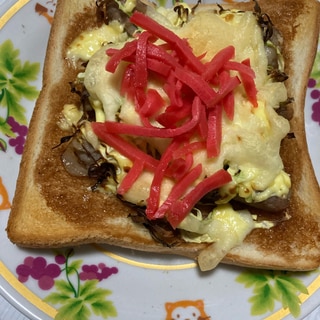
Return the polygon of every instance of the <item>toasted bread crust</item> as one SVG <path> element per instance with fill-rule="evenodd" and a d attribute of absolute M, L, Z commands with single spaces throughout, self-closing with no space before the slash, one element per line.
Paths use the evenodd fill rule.
<path fill-rule="evenodd" d="M 94 243 L 106 243 L 146 251 L 177 254 L 195 258 L 207 244 L 194 244 L 188 243 L 169 248 L 154 241 L 146 229 L 132 222 L 127 216 L 134 211 L 114 196 L 92 191 L 88 189 L 95 181 L 85 178 L 72 177 L 65 170 L 60 160 L 61 148 L 51 149 L 58 144 L 62 134 L 57 125 L 62 106 L 66 103 L 79 103 L 77 96 L 71 93 L 68 83 L 74 79 L 77 72 L 65 58 L 66 49 L 74 38 L 82 31 L 95 25 L 96 21 L 93 8 L 96 1 L 59 0 L 57 6 L 55 18 L 50 37 L 43 76 L 43 88 L 35 108 L 22 160 L 14 199 L 7 229 L 9 239 L 18 245 L 30 247 L 56 247 Z M 233 249 L 224 259 L 225 263 L 255 267 L 294 270 L 307 270 L 317 268 L 320 264 L 320 195 L 319 186 L 314 174 L 307 147 L 304 124 L 304 105 L 306 85 L 316 50 L 320 21 L 320 4 L 315 0 L 269 1 L 263 0 L 259 2 L 263 12 L 267 12 L 274 24 L 280 31 L 284 39 L 283 52 L 286 63 L 286 71 L 290 77 L 287 83 L 289 96 L 294 98 L 294 116 L 290 122 L 292 134 L 282 142 L 281 152 L 286 170 L 291 176 L 293 186 L 290 205 L 288 209 L 291 219 L 281 223 L 269 230 L 256 229 L 247 237 L 242 245 Z M 241 3 L 233 5 L 243 10 L 252 10 L 253 3 Z"/>

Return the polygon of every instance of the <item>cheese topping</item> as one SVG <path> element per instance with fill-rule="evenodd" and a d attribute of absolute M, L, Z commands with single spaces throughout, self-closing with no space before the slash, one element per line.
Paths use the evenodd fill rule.
<path fill-rule="evenodd" d="M 267 61 L 260 29 L 256 22 L 255 18 L 250 12 L 232 14 L 232 18 L 225 16 L 221 16 L 206 12 L 198 12 L 189 22 L 179 29 L 173 28 L 180 37 L 186 38 L 195 51 L 196 56 L 206 52 L 205 59 L 210 60 L 215 53 L 230 44 L 235 46 L 236 55 L 235 60 L 240 61 L 250 57 L 251 66 L 256 74 L 256 84 L 258 91 L 258 107 L 254 109 L 245 96 L 241 86 L 235 90 L 235 115 L 233 121 L 228 120 L 226 116 L 223 117 L 223 133 L 220 156 L 208 160 L 205 150 L 194 153 L 195 163 L 202 163 L 204 168 L 201 179 L 212 174 L 227 165 L 229 173 L 233 176 L 233 182 L 221 189 L 221 193 L 225 199 L 230 200 L 233 195 L 234 186 L 237 186 L 239 193 L 250 202 L 264 200 L 273 195 L 286 196 L 290 187 L 290 179 L 283 169 L 283 164 L 279 155 L 280 143 L 289 131 L 289 124 L 287 120 L 277 114 L 275 110 L 281 101 L 285 101 L 287 97 L 286 89 L 283 83 L 273 82 L 267 75 Z M 122 119 L 121 121 L 132 124 L 142 124 L 132 102 L 119 95 L 121 80 L 125 64 L 121 64 L 114 74 L 105 71 L 105 66 L 109 58 L 105 53 L 108 46 L 104 46 L 93 55 L 86 68 L 84 82 L 96 109 L 99 109 L 97 121 Z M 124 196 L 125 200 L 137 203 L 144 204 L 148 197 L 152 173 L 145 173 Z M 154 140 L 154 147 L 158 150 L 163 151 L 167 145 L 162 142 L 158 144 Z M 166 178 L 163 185 L 172 185 Z M 158 87 L 160 94 L 164 96 L 163 89 Z M 163 191 L 160 198 L 165 199 L 166 195 Z M 121 43 L 113 46 L 117 48 L 122 47 Z M 171 189 L 167 186 L 162 190 Z"/>
<path fill-rule="evenodd" d="M 88 61 L 94 53 L 98 50 L 105 44 L 110 43 L 114 43 L 123 42 L 127 40 L 128 36 L 126 32 L 124 32 L 124 26 L 116 21 L 111 21 L 108 25 L 104 24 L 99 28 L 82 32 L 71 44 L 68 49 L 67 53 L 67 57 L 69 60 L 74 62 L 80 59 L 84 61 Z"/>
<path fill-rule="evenodd" d="M 235 101 L 233 121 L 224 114 L 222 120 L 222 130 L 221 153 L 216 157 L 208 159 L 206 150 L 194 151 L 194 163 L 202 163 L 202 172 L 198 182 L 226 167 L 232 177 L 232 181 L 219 189 L 221 199 L 217 201 L 218 205 L 204 221 L 201 215 L 190 214 L 180 223 L 179 228 L 183 229 L 183 236 L 186 241 L 197 242 L 215 242 L 214 257 L 210 254 L 201 258 L 205 270 L 207 264 L 212 265 L 220 261 L 231 248 L 240 244 L 248 233 L 258 225 L 248 211 L 235 212 L 227 202 L 236 196 L 240 196 L 248 202 L 261 202 L 273 196 L 287 197 L 291 186 L 290 177 L 283 171 L 283 164 L 279 153 L 281 140 L 289 133 L 289 121 L 277 114 L 276 110 L 281 102 L 287 100 L 287 93 L 284 83 L 272 82 L 267 73 L 268 63 L 260 28 L 257 24 L 255 16 L 250 12 L 241 12 L 227 11 L 217 15 L 207 11 L 196 11 L 196 15 L 190 15 L 190 20 L 183 24 L 172 10 L 162 8 L 157 11 L 152 11 L 152 17 L 176 33 L 180 38 L 187 39 L 196 56 L 201 56 L 205 53 L 202 61 L 209 61 L 217 52 L 230 45 L 234 46 L 236 54 L 234 60 L 240 62 L 249 58 L 251 67 L 254 71 L 258 106 L 254 107 L 247 97 L 242 84 L 234 90 Z M 122 62 L 114 73 L 106 72 L 105 67 L 109 59 L 106 50 L 110 47 L 119 49 L 123 47 L 126 40 L 122 26 L 115 24 L 81 34 L 73 43 L 68 52 L 68 58 L 74 61 L 81 59 L 88 62 L 85 73 L 81 76 L 90 95 L 90 102 L 95 111 L 97 122 L 112 121 L 120 121 L 130 124 L 143 125 L 133 103 L 120 94 L 121 81 L 126 64 Z M 119 185 L 126 175 L 127 169 L 133 165 L 130 160 L 111 147 L 100 143 L 87 122 L 81 129 L 88 141 L 109 161 L 117 165 L 117 178 Z M 140 205 L 146 205 L 153 176 L 151 172 L 145 171 L 137 179 L 132 186 L 123 196 L 124 200 Z M 136 143 L 145 143 L 162 155 L 170 140 L 150 138 L 143 142 L 137 140 Z M 166 200 L 174 185 L 174 181 L 167 177 L 163 177 L 160 194 L 160 204 Z M 71 106 L 66 106 L 65 111 L 68 122 L 73 124 L 78 118 Z M 164 89 L 156 81 L 148 84 L 148 88 L 155 88 L 163 98 L 167 99 Z M 116 192 L 117 185 L 111 181 L 106 187 L 109 191 Z M 161 127 L 157 122 L 151 124 Z"/>

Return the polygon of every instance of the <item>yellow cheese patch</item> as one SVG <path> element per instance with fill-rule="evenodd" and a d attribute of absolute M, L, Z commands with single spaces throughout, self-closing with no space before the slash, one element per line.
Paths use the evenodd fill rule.
<path fill-rule="evenodd" d="M 80 59 L 83 61 L 88 61 L 92 56 L 95 53 L 104 45 L 108 43 L 117 43 L 121 42 L 126 41 L 128 37 L 126 32 L 124 32 L 124 27 L 120 23 L 116 21 L 112 21 L 108 26 L 104 24 L 99 28 L 82 32 L 72 43 L 69 48 L 67 52 L 67 58 L 71 61 L 75 62 Z"/>

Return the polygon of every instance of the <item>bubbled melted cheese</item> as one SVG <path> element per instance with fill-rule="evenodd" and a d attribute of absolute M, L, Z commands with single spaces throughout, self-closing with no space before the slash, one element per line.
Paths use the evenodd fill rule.
<path fill-rule="evenodd" d="M 238 14 L 226 13 L 223 19 L 207 11 L 199 13 L 187 24 L 178 31 L 180 37 L 187 38 L 197 56 L 206 52 L 204 59 L 208 61 L 219 51 L 229 45 L 234 45 L 236 54 L 235 60 L 242 61 L 249 58 L 256 77 L 255 81 L 258 91 L 258 108 L 254 108 L 245 96 L 241 85 L 235 92 L 235 114 L 234 119 L 231 123 L 225 117 L 223 121 L 223 134 L 221 152 L 217 160 L 206 160 L 205 152 L 199 155 L 199 162 L 207 161 L 207 171 L 212 171 L 212 167 L 220 168 L 224 161 L 228 161 L 229 166 L 234 170 L 248 171 L 256 168 L 254 186 L 259 190 L 263 190 L 268 187 L 283 168 L 282 160 L 279 155 L 280 143 L 289 131 L 289 124 L 287 120 L 277 114 L 275 110 L 281 102 L 287 99 L 285 84 L 272 82 L 267 75 L 267 59 L 260 29 L 253 14 L 249 12 Z"/>
<path fill-rule="evenodd" d="M 273 195 L 286 196 L 290 187 L 290 179 L 283 171 L 283 164 L 279 155 L 280 143 L 289 131 L 289 124 L 287 120 L 277 114 L 275 110 L 281 101 L 285 101 L 287 97 L 286 89 L 283 83 L 273 83 L 267 75 L 267 60 L 260 28 L 251 12 L 235 13 L 230 12 L 220 16 L 207 11 L 198 12 L 188 23 L 181 28 L 171 27 L 179 36 L 188 40 L 196 55 L 200 56 L 205 52 L 204 61 L 208 61 L 219 51 L 229 45 L 234 45 L 236 54 L 234 61 L 242 61 L 249 58 L 251 65 L 256 75 L 255 81 L 258 91 L 258 107 L 254 108 L 247 99 L 241 85 L 235 91 L 235 115 L 232 123 L 224 115 L 223 122 L 223 133 L 220 156 L 213 159 L 208 159 L 205 151 L 196 152 L 194 158 L 196 163 L 202 163 L 204 169 L 200 179 L 212 174 L 228 164 L 230 173 L 235 177 L 230 186 L 226 186 L 223 192 L 228 194 L 228 190 L 236 184 L 240 192 L 245 189 L 263 191 L 272 186 L 272 192 L 265 192 L 265 198 Z M 134 106 L 119 93 L 124 64 L 121 64 L 113 75 L 104 70 L 109 57 L 105 54 L 106 46 L 96 52 L 88 63 L 85 74 L 85 85 L 90 94 L 99 115 L 98 121 L 110 120 L 114 122 L 117 116 L 124 122 L 136 124 L 140 123 L 139 117 L 135 111 Z M 125 200 L 143 205 L 149 194 L 149 189 L 152 173 L 145 173 L 137 180 L 136 184 L 124 196 Z M 161 201 L 166 198 L 173 182 L 165 179 L 161 194 Z M 251 192 L 247 201 L 252 201 L 255 195 Z M 236 172 L 241 172 L 241 177 L 236 177 Z M 265 200 L 259 191 L 260 197 L 259 201 Z M 111 46 L 121 47 L 123 43 Z M 160 143 L 156 148 L 163 149 Z"/>
<path fill-rule="evenodd" d="M 190 213 L 177 228 L 182 229 L 182 237 L 189 242 L 214 242 L 201 252 L 198 258 L 199 265 L 202 270 L 208 270 L 214 268 L 231 248 L 241 244 L 246 236 L 255 228 L 272 228 L 274 223 L 261 224 L 255 221 L 253 216 L 247 211 L 235 211 L 227 202 L 235 196 L 234 191 L 248 202 L 265 200 L 272 196 L 287 197 L 291 185 L 290 178 L 283 170 L 283 164 L 279 154 L 281 141 L 289 131 L 289 122 L 275 112 L 280 103 L 288 98 L 284 84 L 272 82 L 267 75 L 267 59 L 260 29 L 253 14 L 249 12 L 225 12 L 221 15 L 215 15 L 208 11 L 196 12 L 189 22 L 180 27 L 173 23 L 176 19 L 162 8 L 159 21 L 183 38 L 187 39 L 197 57 L 206 53 L 203 61 L 208 61 L 219 51 L 230 45 L 235 47 L 235 60 L 240 62 L 248 58 L 256 76 L 255 81 L 258 92 L 258 107 L 254 107 L 248 102 L 242 85 L 235 89 L 235 112 L 233 122 L 223 115 L 221 152 L 218 157 L 208 159 L 206 151 L 202 150 L 194 152 L 194 164 L 202 163 L 203 171 L 197 182 L 227 166 L 233 181 L 219 189 L 222 198 L 215 209 L 206 217 L 202 217 L 201 212 L 196 215 Z M 126 40 L 120 28 L 103 27 L 101 30 L 91 31 L 75 40 L 68 53 L 68 58 L 73 61 L 79 59 L 89 61 L 84 76 L 84 84 L 90 95 L 91 104 L 95 110 L 97 122 L 120 120 L 132 124 L 142 124 L 133 104 L 120 94 L 121 79 L 126 64 L 121 63 L 114 74 L 108 73 L 104 68 L 109 59 L 105 52 L 109 45 L 104 45 L 106 38 L 113 48 L 121 48 Z M 89 122 L 80 128 L 87 139 L 107 160 L 117 165 L 117 179 L 119 184 L 125 176 L 127 167 L 132 165 L 131 161 L 110 147 L 100 144 L 91 127 Z M 144 171 L 124 196 L 124 200 L 140 205 L 145 205 L 150 192 L 150 187 L 153 177 L 152 172 Z M 164 177 L 160 192 L 160 204 L 166 200 L 175 182 Z M 68 105 L 65 109 L 66 117 L 65 125 L 74 124 L 79 115 L 74 113 L 74 108 Z M 160 139 L 148 140 L 158 152 L 162 153 L 168 144 L 168 140 Z M 155 88 L 166 99 L 163 89 L 156 83 L 148 83 L 149 87 Z M 111 183 L 106 185 L 105 189 L 115 193 L 117 186 Z M 153 16 L 159 17 L 159 11 Z"/>
<path fill-rule="evenodd" d="M 88 61 L 92 56 L 96 52 L 106 43 L 116 43 L 126 41 L 128 38 L 127 34 L 124 30 L 124 26 L 116 21 L 111 21 L 108 25 L 104 24 L 99 28 L 82 32 L 78 37 L 74 39 L 67 51 L 67 57 L 69 60 L 74 62 L 80 59 L 83 61 Z"/>

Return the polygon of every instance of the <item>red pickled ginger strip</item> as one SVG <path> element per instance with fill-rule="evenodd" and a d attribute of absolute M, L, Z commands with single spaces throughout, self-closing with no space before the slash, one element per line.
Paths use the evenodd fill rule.
<path fill-rule="evenodd" d="M 226 170 L 221 169 L 212 175 L 202 181 L 198 184 L 184 197 L 180 199 L 173 203 L 168 214 L 167 215 L 167 219 L 173 228 L 177 228 L 180 223 L 192 210 L 196 204 L 198 202 L 209 192 L 218 188 L 224 185 L 232 180 L 230 175 Z"/>
<path fill-rule="evenodd" d="M 137 40 L 132 40 L 134 41 L 128 42 L 126 43 L 123 48 L 119 49 L 116 53 L 115 51 L 111 49 L 110 51 L 108 50 L 107 49 L 106 54 L 111 53 L 109 52 L 113 53 L 106 65 L 106 71 L 113 73 L 114 73 L 117 68 L 117 67 L 121 61 L 126 59 L 127 57 L 131 56 L 136 52 L 137 44 Z"/>
<path fill-rule="evenodd" d="M 202 75 L 202 76 L 206 81 L 210 81 L 224 66 L 228 61 L 234 57 L 235 53 L 235 48 L 232 46 L 228 46 L 218 52 L 211 60 L 211 61 L 206 64 L 206 68 Z"/>
<path fill-rule="evenodd" d="M 208 158 L 217 157 L 220 153 L 220 149 L 222 138 L 222 106 L 220 105 L 216 105 L 216 107 L 211 110 L 210 111 L 208 117 L 208 121 L 207 146 L 207 154 Z"/>
<path fill-rule="evenodd" d="M 192 67 L 196 71 L 201 74 L 204 70 L 204 66 L 199 60 L 193 53 L 187 42 L 182 39 L 173 32 L 160 24 L 151 18 L 141 12 L 135 11 L 129 20 L 133 23 L 148 31 L 152 34 L 161 39 L 172 45 L 175 49 L 184 59 L 186 63 Z"/>
<path fill-rule="evenodd" d="M 93 122 L 91 125 L 94 132 L 100 140 L 104 142 L 132 161 L 139 160 L 144 162 L 147 169 L 154 171 L 158 166 L 159 161 L 155 159 L 151 156 L 142 151 L 124 139 L 120 136 L 108 133 L 105 129 L 106 123 Z"/>
<path fill-rule="evenodd" d="M 193 130 L 198 124 L 202 106 L 201 102 L 197 102 L 198 100 L 196 96 L 194 105 L 192 109 L 192 119 L 186 123 L 179 127 L 175 128 L 166 128 L 148 127 L 117 122 L 109 121 L 104 122 L 104 133 L 120 134 L 124 134 L 134 136 L 154 137 L 165 138 L 171 138 L 179 136 L 187 133 Z"/>
<path fill-rule="evenodd" d="M 192 183 L 194 183 L 197 178 L 201 175 L 202 170 L 202 166 L 203 165 L 199 164 L 192 169 L 179 181 L 174 185 L 172 189 L 167 198 L 157 210 L 154 216 L 160 217 L 164 217 L 166 214 L 174 204 L 175 202 L 179 201 L 178 199 L 184 194 Z"/>
<path fill-rule="evenodd" d="M 172 157 L 173 151 L 177 149 L 182 142 L 178 139 L 173 141 L 168 147 L 162 156 L 156 169 L 154 173 L 154 176 L 151 184 L 150 189 L 149 197 L 147 201 L 146 215 L 148 219 L 155 219 L 162 217 L 156 214 L 157 208 L 159 207 L 160 195 L 161 188 L 163 179 L 165 175 L 166 170 Z"/>
<path fill-rule="evenodd" d="M 131 188 L 135 181 L 136 181 L 143 171 L 144 167 L 144 162 L 139 160 L 135 160 L 132 167 L 131 167 L 129 171 L 125 176 L 117 189 L 117 193 L 120 195 L 122 195 L 126 193 Z"/>
<path fill-rule="evenodd" d="M 213 89 L 201 76 L 190 71 L 186 69 L 181 68 L 177 68 L 174 72 L 176 78 L 193 90 L 196 95 L 197 96 L 201 99 L 206 106 L 210 106 L 212 103 L 216 98 L 216 93 Z"/>
<path fill-rule="evenodd" d="M 168 176 L 172 177 L 173 179 L 177 181 L 184 177 L 189 171 L 192 167 L 194 162 L 192 153 L 185 154 L 185 158 L 181 158 L 173 159 L 172 162 L 168 168 L 166 172 Z"/>
<path fill-rule="evenodd" d="M 248 99 L 252 104 L 255 108 L 256 107 L 258 106 L 257 95 L 257 89 L 255 84 L 254 77 L 248 75 L 248 73 L 241 70 L 239 70 L 241 80 L 246 92 Z M 247 59 L 241 62 L 245 65 L 249 67 L 250 67 L 250 61 L 251 60 Z"/>

